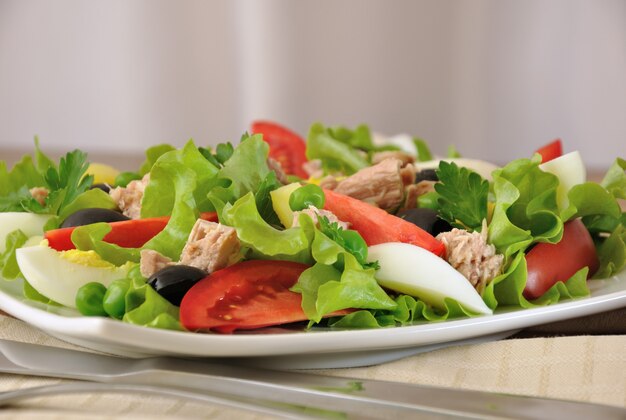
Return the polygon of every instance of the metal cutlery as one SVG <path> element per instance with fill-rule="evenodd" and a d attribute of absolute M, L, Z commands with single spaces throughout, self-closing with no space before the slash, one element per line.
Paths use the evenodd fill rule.
<path fill-rule="evenodd" d="M 435 387 L 384 381 L 327 376 L 291 371 L 281 371 L 237 366 L 222 360 L 192 360 L 164 357 L 141 359 L 130 359 L 4 340 L 0 340 L 0 371 L 20 374 L 75 379 L 105 383 L 145 385 L 216 396 L 225 399 L 312 416 L 344 415 L 349 418 L 390 418 L 394 416 L 429 418 L 510 418 L 523 419 L 559 417 L 573 419 L 596 417 L 607 419 L 626 419 L 626 408 L 557 400 Z"/>

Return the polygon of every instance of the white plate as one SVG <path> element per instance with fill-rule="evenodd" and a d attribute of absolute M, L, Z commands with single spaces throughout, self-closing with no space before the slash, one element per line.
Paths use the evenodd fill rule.
<path fill-rule="evenodd" d="M 394 328 L 361 330 L 290 332 L 275 329 L 257 333 L 231 335 L 199 334 L 154 329 L 136 326 L 105 318 L 80 316 L 77 312 L 62 308 L 55 308 L 25 300 L 22 296 L 20 283 L 0 281 L 0 309 L 54 336 L 69 342 L 109 353 L 133 357 L 164 355 L 211 358 L 237 358 L 238 362 L 277 368 L 323 368 L 371 365 L 446 346 L 504 338 L 522 328 L 608 311 L 626 306 L 626 271 L 613 278 L 589 281 L 592 296 L 533 309 L 499 310 L 494 315 Z"/>

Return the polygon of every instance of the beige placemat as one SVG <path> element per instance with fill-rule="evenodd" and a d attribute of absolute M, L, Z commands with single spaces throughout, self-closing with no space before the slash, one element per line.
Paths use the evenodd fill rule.
<path fill-rule="evenodd" d="M 458 346 L 417 355 L 382 365 L 364 368 L 320 370 L 314 372 L 332 375 L 377 379 L 411 383 L 586 401 L 626 407 L 626 335 L 580 336 L 516 339 L 473 345 Z M 233 410 L 218 406 L 163 397 L 110 394 L 85 394 L 79 395 L 40 398 L 31 400 L 0 412 L 0 418 L 32 418 L 61 419 L 84 418 L 162 418 L 259 419 L 268 417 L 244 411 Z M 80 348 L 49 336 L 16 319 L 0 315 L 0 338 L 76 349 Z M 55 379 L 33 378 L 16 375 L 0 374 L 0 390 L 14 389 L 59 382 Z"/>

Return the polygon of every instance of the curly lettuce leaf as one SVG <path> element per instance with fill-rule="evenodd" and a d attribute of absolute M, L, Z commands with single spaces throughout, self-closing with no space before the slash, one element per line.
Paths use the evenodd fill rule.
<path fill-rule="evenodd" d="M 435 322 L 444 320 L 473 315 L 468 313 L 453 299 L 446 299 L 444 302 L 445 310 L 437 310 L 420 300 L 408 295 L 398 295 L 394 300 L 397 305 L 396 309 L 388 310 L 361 310 L 347 315 L 340 318 L 334 318 L 329 321 L 328 325 L 333 328 L 344 328 L 348 329 L 361 328 L 382 328 L 409 325 L 419 322 Z"/>
<path fill-rule="evenodd" d="M 179 308 L 172 304 L 156 292 L 145 280 L 138 272 L 138 266 L 130 271 L 127 279 L 129 286 L 125 298 L 125 313 L 122 318 L 122 321 L 132 324 L 155 328 L 175 330 L 184 330 L 179 320 Z"/>
<path fill-rule="evenodd" d="M 158 251 L 176 261 L 179 257 L 190 232 L 198 217 L 199 212 L 212 210 L 213 206 L 207 197 L 209 192 L 216 184 L 216 177 L 218 170 L 204 158 L 191 140 L 181 149 L 168 152 L 162 155 L 152 167 L 150 174 L 150 181 L 144 192 L 141 212 L 142 218 L 171 215 L 170 219 L 165 229 L 149 241 L 144 247 Z"/>
<path fill-rule="evenodd" d="M 593 277 L 598 278 L 606 278 L 614 275 L 626 267 L 626 225 L 620 224 L 615 229 L 608 238 L 605 239 L 597 248 L 598 257 L 600 261 L 600 267 Z"/>
<path fill-rule="evenodd" d="M 153 208 L 144 210 L 148 215 L 152 211 L 159 211 L 157 207 L 161 205 L 160 210 L 168 208 L 172 215 L 165 228 L 145 244 L 144 248 L 155 250 L 175 261 L 178 260 L 189 235 L 199 215 L 197 204 L 194 198 L 194 192 L 196 188 L 196 175 L 194 171 L 183 164 L 178 162 L 161 162 L 154 165 L 151 174 L 151 186 L 154 182 L 152 195 L 167 190 L 173 194 L 172 201 L 166 203 L 148 197 L 147 204 Z"/>
<path fill-rule="evenodd" d="M 283 230 L 277 229 L 270 225 L 262 218 L 257 209 L 254 195 L 250 192 L 232 204 L 227 203 L 222 210 L 220 216 L 220 222 L 233 227 L 237 230 L 237 235 L 242 244 L 250 249 L 250 257 L 257 259 L 271 259 L 292 261 L 311 264 L 312 260 L 310 246 L 313 239 L 313 233 L 314 227 L 310 218 L 306 216 L 300 219 L 302 225 Z"/>
<path fill-rule="evenodd" d="M 609 191 L 615 198 L 626 199 L 626 160 L 622 158 L 617 158 L 613 165 L 609 169 L 607 173 L 601 182 L 601 185 Z"/>
<path fill-rule="evenodd" d="M 417 161 L 429 161 L 434 159 L 434 158 L 425 140 L 415 137 L 414 136 L 413 141 L 416 149 L 417 155 Z"/>
<path fill-rule="evenodd" d="M 117 266 L 121 266 L 129 261 L 137 263 L 140 261 L 140 250 L 135 248 L 126 248 L 110 243 L 103 241 L 104 237 L 111 231 L 111 225 L 107 223 L 102 222 L 76 227 L 72 232 L 71 239 L 78 250 L 85 251 L 93 250 L 104 260 L 109 262 Z"/>
<path fill-rule="evenodd" d="M 199 212 L 209 211 L 213 209 L 207 195 L 216 184 L 216 176 L 219 170 L 205 159 L 191 139 L 183 148 L 162 154 L 151 168 L 150 181 L 145 190 L 142 201 L 141 218 L 172 215 L 176 202 L 182 196 L 176 189 L 188 190 L 191 194 L 196 207 Z M 175 168 L 185 168 L 185 176 L 179 176 L 173 177 Z M 185 180 L 188 180 L 189 185 L 185 185 Z"/>
<path fill-rule="evenodd" d="M 346 142 L 334 138 L 332 130 L 325 128 L 322 124 L 316 123 L 311 126 L 307 139 L 306 150 L 306 155 L 309 160 L 320 159 L 322 163 L 323 168 L 326 173 L 340 172 L 346 175 L 350 175 L 365 167 L 369 166 L 368 160 L 361 155 L 358 150 Z"/>
<path fill-rule="evenodd" d="M 493 216 L 489 228 L 489 242 L 494 244 L 499 253 L 504 254 L 507 259 L 536 242 L 544 242 L 555 243 L 561 240 L 563 229 L 563 222 L 559 216 L 556 198 L 556 191 L 559 183 L 558 178 L 554 175 L 539 169 L 540 160 L 538 154 L 532 159 L 517 159 L 506 166 L 493 172 L 495 203 Z"/>
<path fill-rule="evenodd" d="M 0 276 L 7 280 L 14 280 L 21 276 L 21 273 L 16 258 L 15 251 L 24 245 L 28 239 L 28 236 L 18 229 L 11 232 L 7 235 L 5 240 L 6 246 L 4 252 L 0 254 Z"/>
<path fill-rule="evenodd" d="M 141 165 L 138 173 L 140 177 L 144 176 L 146 174 L 150 171 L 152 167 L 161 156 L 169 152 L 177 150 L 175 147 L 168 144 L 160 144 L 148 148 L 145 153 L 146 157 L 144 161 Z"/>
<path fill-rule="evenodd" d="M 502 273 L 486 286 L 482 296 L 486 304 L 492 309 L 501 306 L 513 306 L 525 308 L 531 308 L 555 303 L 563 299 L 571 299 L 590 295 L 586 280 L 588 271 L 587 267 L 580 270 L 569 279 L 564 282 L 558 282 L 554 285 L 539 298 L 532 301 L 527 300 L 523 295 L 523 291 L 526 284 L 527 274 L 527 268 L 525 256 L 524 252 L 518 252 L 511 262 L 506 272 Z"/>
<path fill-rule="evenodd" d="M 249 192 L 257 192 L 266 179 L 269 173 L 271 172 L 267 164 L 267 159 L 269 152 L 269 147 L 267 143 L 262 140 L 262 135 L 258 134 L 245 138 L 233 151 L 229 158 L 223 162 L 223 166 L 218 172 L 217 177 L 222 185 L 214 188 L 209 197 L 217 197 L 225 203 L 232 203 Z"/>
<path fill-rule="evenodd" d="M 316 229 L 312 247 L 312 255 L 316 262 L 312 267 L 304 271 L 291 290 L 302 294 L 302 307 L 306 315 L 312 322 L 319 323 L 323 316 L 335 311 L 350 308 L 387 309 L 394 309 L 397 305 L 378 284 L 374 277 L 375 269 L 364 269 L 354 256 L 348 252 L 341 246 Z M 299 220 L 309 217 L 303 214 Z"/>

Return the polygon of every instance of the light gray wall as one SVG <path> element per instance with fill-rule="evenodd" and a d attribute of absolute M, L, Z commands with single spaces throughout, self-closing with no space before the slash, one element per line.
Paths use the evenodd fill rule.
<path fill-rule="evenodd" d="M 605 168 L 618 154 L 626 157 L 626 2 L 618 0 L 566 0 L 390 1 L 366 0 L 299 2 L 284 0 L 256 1 L 81 1 L 77 0 L 37 1 L 0 0 L 0 148 L 30 149 L 33 135 L 38 133 L 45 148 L 59 150 L 80 147 L 94 154 L 113 151 L 138 154 L 150 144 L 166 141 L 180 145 L 190 137 L 203 144 L 238 138 L 253 118 L 271 118 L 304 133 L 312 122 L 353 125 L 364 122 L 383 133 L 407 132 L 427 139 L 440 154 L 452 143 L 464 154 L 501 162 L 530 154 L 536 147 L 556 137 L 563 138 L 566 150 L 579 149 L 591 168 Z"/>

